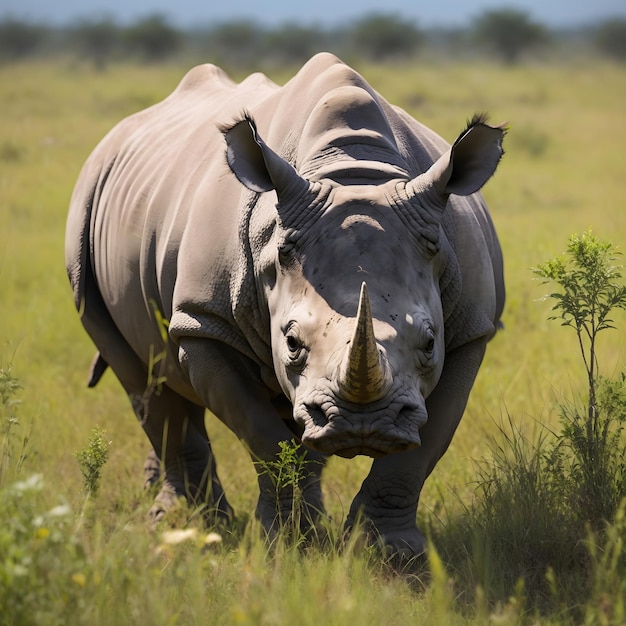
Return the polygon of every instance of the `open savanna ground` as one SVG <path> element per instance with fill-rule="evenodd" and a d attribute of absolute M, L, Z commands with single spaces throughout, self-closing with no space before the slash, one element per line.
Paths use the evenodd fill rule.
<path fill-rule="evenodd" d="M 367 551 L 355 546 L 300 552 L 283 545 L 268 553 L 251 524 L 256 500 L 256 474 L 239 442 L 212 415 L 207 417 L 222 482 L 240 519 L 232 533 L 221 530 L 223 541 L 203 548 L 204 534 L 182 544 L 170 544 L 144 526 L 151 498 L 143 492 L 141 467 L 149 446 L 118 383 L 109 372 L 94 391 L 86 388 L 87 371 L 94 351 L 74 309 L 63 260 L 65 217 L 73 185 L 84 160 L 103 135 L 120 119 L 165 97 L 188 69 L 178 66 L 115 65 L 98 74 L 81 65 L 60 62 L 0 66 L 0 368 L 15 377 L 23 388 L 0 404 L 0 624 L 216 624 L 384 624 L 568 623 L 587 618 L 590 623 L 618 623 L 618 601 L 609 590 L 595 590 L 594 580 L 580 581 L 579 607 L 560 603 L 558 571 L 527 571 L 528 578 L 546 578 L 553 602 L 528 596 L 521 578 L 515 589 L 484 589 L 467 576 L 468 562 L 486 570 L 497 565 L 474 545 L 458 545 L 470 536 L 459 531 L 459 521 L 481 496 L 476 489 L 477 465 L 511 432 L 532 438 L 544 428 L 559 430 L 559 404 L 586 396 L 586 381 L 574 332 L 548 320 L 550 304 L 540 299 L 548 290 L 534 279 L 530 268 L 564 251 L 570 234 L 589 230 L 623 248 L 626 243 L 626 203 L 624 198 L 626 125 L 626 66 L 578 61 L 574 63 L 511 66 L 471 63 L 357 67 L 377 90 L 451 142 L 475 111 L 488 111 L 493 122 L 509 122 L 504 160 L 484 191 L 504 250 L 507 297 L 503 331 L 492 341 L 455 440 L 427 484 L 421 500 L 420 523 L 441 555 L 417 573 L 393 575 Z M 369 465 L 367 458 L 332 459 L 325 473 L 325 497 L 335 535 Z M 111 441 L 98 496 L 87 500 L 75 451 L 85 449 L 95 426 Z M 624 369 L 626 316 L 616 313 L 615 328 L 600 336 L 597 359 L 605 376 L 614 377 Z M 280 69 L 271 78 L 282 83 L 292 72 Z M 196 523 L 182 510 L 180 526 Z M 489 580 L 507 575 L 495 570 Z M 624 524 L 615 527 L 624 539 Z"/>

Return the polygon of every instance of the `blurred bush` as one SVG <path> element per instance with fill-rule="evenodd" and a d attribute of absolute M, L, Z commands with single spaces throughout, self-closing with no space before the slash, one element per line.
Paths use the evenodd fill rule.
<path fill-rule="evenodd" d="M 626 19 L 616 19 L 614 20 L 608 20 L 600 25 L 596 30 L 594 34 L 594 40 L 598 49 L 608 56 L 620 61 L 626 61 Z"/>
<path fill-rule="evenodd" d="M 524 53 L 548 42 L 549 38 L 548 31 L 544 26 L 532 20 L 525 11 L 509 8 L 487 11 L 476 19 L 474 25 L 474 31 L 476 39 L 479 43 L 484 45 L 506 63 L 511 64 L 519 62 Z"/>

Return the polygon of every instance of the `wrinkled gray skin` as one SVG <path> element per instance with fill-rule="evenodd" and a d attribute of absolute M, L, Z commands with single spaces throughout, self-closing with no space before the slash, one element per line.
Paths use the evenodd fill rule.
<path fill-rule="evenodd" d="M 222 518 L 233 515 L 219 483 L 203 417 L 206 406 L 244 442 L 254 460 L 273 460 L 282 441 L 300 439 L 307 448 L 313 474 L 303 481 L 305 518 L 313 522 L 323 511 L 319 478 L 327 454 L 373 456 L 372 468 L 348 511 L 348 528 L 361 512 L 371 533 L 394 553 L 421 554 L 425 542 L 414 521 L 422 484 L 448 446 L 461 417 L 488 341 L 495 331 L 504 302 L 501 252 L 484 200 L 477 192 L 493 173 L 500 158 L 503 131 L 475 118 L 451 148 L 440 137 L 383 99 L 357 73 L 328 53 L 315 56 L 282 88 L 258 73 L 235 85 L 220 69 L 207 64 L 191 70 L 172 94 L 162 102 L 121 122 L 99 144 L 82 170 L 71 201 L 66 240 L 67 269 L 82 322 L 99 351 L 91 372 L 91 386 L 109 365 L 128 394 L 154 450 L 146 466 L 150 481 L 164 468 L 164 483 L 150 514 L 158 521 L 180 495 L 210 504 Z M 290 492 L 276 494 L 267 475 L 260 473 L 257 515 L 268 530 L 291 509 Z"/>

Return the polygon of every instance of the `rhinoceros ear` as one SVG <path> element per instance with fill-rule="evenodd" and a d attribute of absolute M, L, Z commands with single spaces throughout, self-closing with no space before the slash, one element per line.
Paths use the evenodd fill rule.
<path fill-rule="evenodd" d="M 487 124 L 485 116 L 477 114 L 468 124 L 467 128 L 461 133 L 450 149 L 437 160 L 427 173 L 435 186 L 443 195 L 455 194 L 463 196 L 469 195 L 479 190 L 493 174 L 503 154 L 502 141 L 507 129 L 504 125 L 493 127 Z"/>
<path fill-rule="evenodd" d="M 308 189 L 308 182 L 303 179 L 290 164 L 269 148 L 258 134 L 256 126 L 252 118 L 246 114 L 243 120 L 224 131 L 227 148 L 226 154 L 228 165 L 241 183 L 251 190 L 259 193 L 276 190 L 279 198 L 295 188 L 303 190 Z"/>

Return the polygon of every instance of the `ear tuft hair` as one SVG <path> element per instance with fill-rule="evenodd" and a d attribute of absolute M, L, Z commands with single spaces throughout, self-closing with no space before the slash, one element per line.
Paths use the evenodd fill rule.
<path fill-rule="evenodd" d="M 475 126 L 480 125 L 488 125 L 488 112 L 475 112 L 471 118 L 467 120 L 466 127 L 462 134 L 466 132 Z"/>
<path fill-rule="evenodd" d="M 256 129 L 254 121 L 250 113 L 244 108 L 239 115 L 235 116 L 231 122 L 222 123 L 217 125 L 219 130 L 222 134 L 226 134 L 241 122 L 248 122 L 252 127 Z"/>
<path fill-rule="evenodd" d="M 501 130 L 505 134 L 508 132 L 509 128 L 508 122 L 504 122 L 496 126 L 491 126 L 489 123 L 489 117 L 488 113 L 483 111 L 474 113 L 472 117 L 466 121 L 466 128 L 460 133 L 459 137 L 461 137 L 471 129 L 477 126 L 489 126 L 496 129 Z"/>

